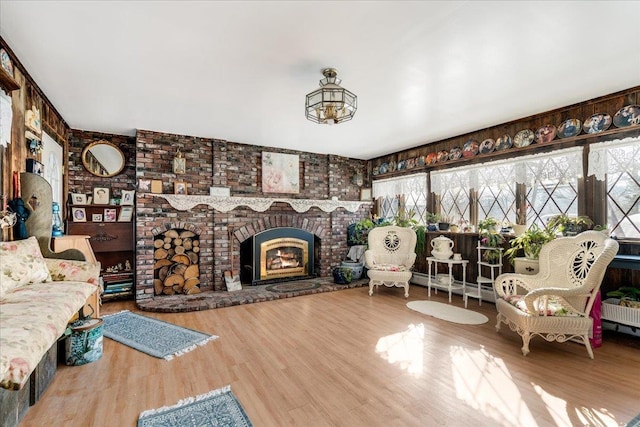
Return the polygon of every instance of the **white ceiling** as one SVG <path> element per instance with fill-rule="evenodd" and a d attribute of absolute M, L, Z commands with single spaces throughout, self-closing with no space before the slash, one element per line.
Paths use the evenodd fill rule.
<path fill-rule="evenodd" d="M 0 33 L 71 128 L 127 135 L 141 129 L 220 139 L 243 143 L 367 159 L 640 85 L 640 1 L 495 2 L 307 1 L 26 1 L 0 0 Z M 315 124 L 304 118 L 305 95 L 317 88 L 323 67 L 337 67 L 343 86 L 358 95 L 358 110 L 353 121 L 333 126 Z"/>

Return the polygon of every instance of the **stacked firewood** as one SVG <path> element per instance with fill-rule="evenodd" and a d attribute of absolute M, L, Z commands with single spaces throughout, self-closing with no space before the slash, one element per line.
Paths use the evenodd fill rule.
<path fill-rule="evenodd" d="M 176 230 L 169 230 L 163 234 L 158 235 L 154 241 L 154 287 L 156 295 L 195 294 L 200 292 L 199 283 L 199 261 L 200 243 L 195 233 L 187 230 L 180 231 Z"/>

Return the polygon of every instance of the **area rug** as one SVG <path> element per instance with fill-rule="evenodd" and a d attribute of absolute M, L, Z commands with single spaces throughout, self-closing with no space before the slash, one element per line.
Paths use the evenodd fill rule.
<path fill-rule="evenodd" d="M 218 427 L 222 426 L 235 427 L 253 426 L 244 410 L 231 390 L 229 385 L 202 395 L 185 399 L 172 406 L 142 412 L 139 417 L 137 427 Z"/>
<path fill-rule="evenodd" d="M 126 310 L 113 314 L 103 316 L 104 324 L 103 333 L 105 337 L 109 338 L 152 356 L 169 360 L 188 352 L 219 337 L 210 335 L 138 314 Z"/>
<path fill-rule="evenodd" d="M 454 323 L 463 324 L 476 325 L 485 323 L 489 320 L 485 315 L 473 311 L 443 303 L 430 301 L 422 301 L 413 301 L 406 303 L 407 307 L 413 310 L 436 318 Z"/>
<path fill-rule="evenodd" d="M 321 285 L 318 283 L 306 281 L 298 281 L 296 282 L 280 283 L 266 286 L 265 290 L 273 292 L 284 293 L 303 291 L 315 289 L 319 288 Z"/>

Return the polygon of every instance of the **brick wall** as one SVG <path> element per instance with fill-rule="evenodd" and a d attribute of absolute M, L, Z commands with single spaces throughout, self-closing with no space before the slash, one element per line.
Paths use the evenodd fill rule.
<path fill-rule="evenodd" d="M 263 197 L 261 185 L 261 160 L 263 151 L 297 154 L 300 160 L 300 193 L 293 195 L 278 195 L 282 197 L 309 199 L 328 199 L 335 196 L 343 200 L 358 200 L 360 189 L 350 181 L 357 168 L 364 168 L 364 161 L 290 150 L 280 150 L 219 140 L 138 130 L 135 142 L 136 179 L 162 179 L 164 193 L 173 193 L 173 183 L 177 181 L 187 182 L 188 195 L 208 195 L 210 186 L 229 187 L 233 196 Z M 138 192 L 136 199 L 136 239 L 137 247 L 136 270 L 137 275 L 136 294 L 137 301 L 153 297 L 153 229 L 166 230 L 181 222 L 192 224 L 202 230 L 200 237 L 200 277 L 202 290 L 225 290 L 224 271 L 230 269 L 230 230 L 233 237 L 234 269 L 239 269 L 239 255 L 240 243 L 257 232 L 276 226 L 294 226 L 308 230 L 321 238 L 320 261 L 320 275 L 329 277 L 331 268 L 346 257 L 346 226 L 369 214 L 370 205 L 364 204 L 356 214 L 340 209 L 328 214 L 315 207 L 304 213 L 297 213 L 286 203 L 275 203 L 267 212 L 257 212 L 241 207 L 227 213 L 215 211 L 205 206 L 198 206 L 189 211 L 176 211 L 164 199 L 148 193 Z M 172 174 L 172 161 L 178 147 L 186 159 L 186 175 Z"/>

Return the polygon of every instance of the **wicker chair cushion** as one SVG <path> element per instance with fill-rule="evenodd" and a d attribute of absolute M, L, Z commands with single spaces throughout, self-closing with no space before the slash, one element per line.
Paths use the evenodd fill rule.
<path fill-rule="evenodd" d="M 404 272 L 410 271 L 411 270 L 407 267 L 403 265 L 391 264 L 376 264 L 369 268 L 370 270 L 383 271 Z"/>
<path fill-rule="evenodd" d="M 541 303 L 538 309 L 538 315 L 543 316 L 553 316 L 564 317 L 568 316 L 573 317 L 579 317 L 578 313 L 570 312 L 565 308 L 557 297 L 548 297 L 546 314 L 542 304 Z M 526 305 L 524 299 L 524 295 L 513 295 L 509 296 L 505 296 L 504 300 L 508 302 L 515 307 L 527 314 L 531 314 Z"/>

